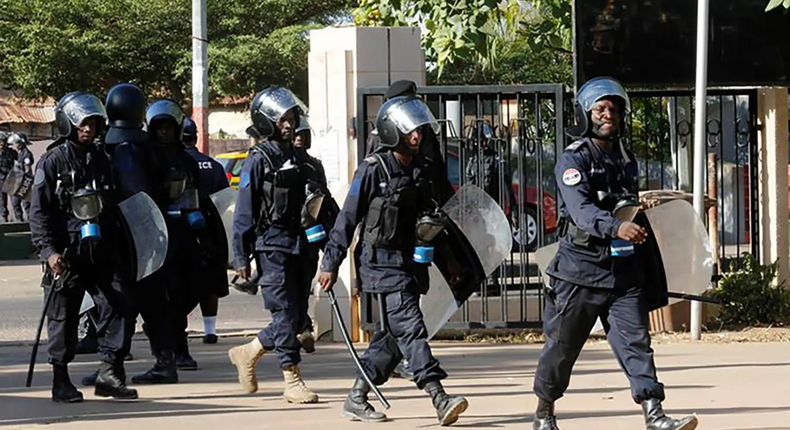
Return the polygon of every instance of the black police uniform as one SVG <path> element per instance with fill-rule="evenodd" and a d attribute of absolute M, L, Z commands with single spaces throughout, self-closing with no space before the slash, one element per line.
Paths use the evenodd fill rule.
<path fill-rule="evenodd" d="M 419 214 L 424 210 L 434 209 L 430 200 L 435 194 L 432 184 L 447 180 L 443 172 L 438 172 L 420 156 L 415 156 L 412 165 L 405 166 L 398 162 L 392 151 L 388 151 L 365 158 L 356 171 L 349 193 L 330 235 L 321 266 L 323 272 L 336 272 L 344 259 L 358 223 L 363 223 L 359 271 L 363 291 L 380 294 L 379 299 L 384 301 L 388 332 L 382 332 L 379 326 L 361 361 L 373 383 L 380 385 L 386 382 L 405 354 L 417 385 L 421 390 L 427 383 L 444 380 L 447 375 L 432 354 L 428 343 L 427 332 L 419 306 L 420 295 L 426 293 L 429 285 L 427 265 L 413 262 L 411 257 L 416 243 L 415 228 Z"/>
<path fill-rule="evenodd" d="M 23 210 L 24 208 L 24 213 L 29 215 L 30 209 L 30 201 L 15 196 L 11 196 L 11 202 L 15 217 L 18 222 L 24 221 Z M 25 146 L 19 153 L 16 163 L 18 169 L 25 172 L 32 170 L 34 163 L 34 158 L 32 152 Z"/>
<path fill-rule="evenodd" d="M 70 267 L 59 279 L 54 279 L 53 273 L 47 264 L 44 283 L 48 294 L 55 294 L 47 310 L 49 360 L 56 372 L 65 372 L 67 364 L 74 359 L 80 308 L 86 290 L 96 302 L 106 304 L 107 309 L 123 309 L 126 304 L 121 256 L 118 244 L 123 236 L 116 204 L 118 200 L 112 181 L 111 165 L 105 153 L 94 145 L 84 148 L 65 140 L 46 153 L 36 166 L 30 217 L 30 225 L 33 243 L 38 249 L 41 260 L 46 264 L 50 256 L 56 253 L 62 254 Z M 128 352 L 124 339 L 125 322 L 123 312 L 109 311 L 102 313 L 96 324 L 98 334 L 99 354 L 102 361 L 115 368 L 116 375 L 123 380 L 123 360 Z M 95 243 L 80 242 L 80 231 L 83 221 L 78 220 L 71 211 L 70 195 L 94 181 L 104 200 L 104 209 L 98 221 L 101 231 L 101 239 Z"/>
<path fill-rule="evenodd" d="M 546 340 L 535 376 L 534 391 L 540 399 L 550 403 L 562 397 L 569 384 L 572 368 L 597 318 L 601 318 L 616 357 L 629 379 L 633 399 L 638 403 L 648 399 L 664 400 L 664 386 L 657 380 L 648 326 L 648 311 L 650 306 L 643 291 L 643 262 L 645 251 L 641 245 L 635 245 L 635 253 L 627 257 L 611 257 L 610 242 L 615 238 L 622 222 L 613 216 L 614 205 L 610 199 L 599 199 L 606 194 L 629 193 L 635 195 L 638 190 L 638 168 L 633 155 L 615 144 L 612 152 L 604 151 L 589 139 L 583 139 L 567 147 L 555 166 L 555 175 L 562 199 L 561 213 L 568 230 L 561 239 L 557 255 L 546 270 L 552 281 L 543 320 Z"/>
<path fill-rule="evenodd" d="M 300 328 L 299 324 L 306 312 L 302 307 L 305 284 L 311 282 L 313 276 L 307 273 L 302 257 L 307 241 L 301 222 L 301 211 L 305 202 L 305 186 L 309 178 L 290 145 L 281 144 L 271 139 L 266 139 L 252 147 L 242 169 L 238 196 L 234 217 L 233 247 L 234 251 L 234 267 L 245 267 L 249 262 L 249 256 L 254 254 L 260 277 L 257 284 L 261 286 L 265 308 L 271 312 L 273 319 L 269 326 L 259 332 L 258 338 L 265 351 L 274 350 L 282 367 L 299 364 L 301 344 L 297 338 Z M 280 170 L 287 162 L 299 167 L 294 169 Z"/>
<path fill-rule="evenodd" d="M 7 206 L 7 201 L 10 196 L 2 190 L 6 176 L 11 172 L 18 157 L 17 151 L 7 146 L 5 149 L 0 149 L 0 222 L 7 222 L 9 214 Z"/>

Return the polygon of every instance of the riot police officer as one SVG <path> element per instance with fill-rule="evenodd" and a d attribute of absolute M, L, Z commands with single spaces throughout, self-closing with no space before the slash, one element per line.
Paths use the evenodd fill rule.
<path fill-rule="evenodd" d="M 18 156 L 14 168 L 26 174 L 32 175 L 34 159 L 32 152 L 28 148 L 30 143 L 26 133 L 13 133 L 8 139 L 8 145 L 15 145 Z M 30 203 L 29 201 L 15 195 L 10 198 L 16 220 L 20 223 L 24 221 L 23 211 L 29 218 Z"/>
<path fill-rule="evenodd" d="M 179 106 L 172 100 L 161 99 L 153 102 L 146 110 L 146 120 L 154 160 L 153 175 L 153 197 L 165 216 L 169 241 L 166 260 L 163 267 L 149 278 L 155 288 L 162 288 L 166 293 L 166 299 L 154 312 L 165 317 L 156 319 L 154 324 L 146 323 L 144 328 L 157 361 L 153 368 L 144 374 L 135 376 L 131 381 L 141 384 L 178 383 L 178 370 L 197 370 L 198 365 L 189 353 L 186 334 L 188 290 L 198 279 L 199 254 L 198 232 L 205 228 L 205 218 L 201 211 L 199 194 L 200 182 L 199 168 L 194 159 L 187 154 L 181 140 L 185 115 Z"/>
<path fill-rule="evenodd" d="M 217 342 L 216 325 L 219 298 L 227 296 L 229 293 L 225 263 L 227 262 L 209 258 L 206 254 L 201 266 L 202 275 L 198 278 L 200 284 L 191 286 L 187 308 L 189 313 L 199 302 L 204 322 L 204 343 L 213 344 Z M 200 188 L 199 193 L 202 201 L 208 203 L 207 199 L 213 194 L 229 187 L 228 179 L 225 173 L 223 166 L 211 157 L 201 153 L 196 147 L 197 141 L 197 126 L 193 120 L 187 117 L 184 122 L 182 139 L 187 152 L 198 164 L 200 175 Z M 211 249 L 218 249 L 218 245 L 211 243 L 201 244 L 201 250 L 207 253 Z M 213 238 L 207 234 L 202 236 L 207 243 Z"/>
<path fill-rule="evenodd" d="M 257 93 L 251 104 L 251 136 L 261 139 L 251 149 L 242 169 L 237 203 L 234 215 L 233 241 L 234 265 L 239 276 L 247 281 L 250 277 L 250 255 L 254 255 L 260 276 L 258 283 L 261 288 L 265 306 L 272 314 L 272 322 L 250 343 L 229 350 L 230 361 L 237 367 L 239 382 L 247 393 L 255 393 L 258 387 L 255 370 L 257 361 L 267 352 L 274 351 L 282 369 L 285 382 L 284 399 L 291 403 L 317 403 L 318 395 L 308 388 L 302 379 L 299 367 L 300 360 L 299 324 L 305 311 L 300 308 L 299 297 L 302 293 L 308 277 L 301 257 L 307 240 L 301 221 L 301 213 L 307 198 L 305 189 L 309 182 L 305 168 L 293 152 L 292 141 L 300 116 L 307 114 L 307 107 L 290 90 L 280 87 L 272 87 Z"/>
<path fill-rule="evenodd" d="M 468 406 L 466 398 L 446 394 L 440 381 L 448 377 L 432 354 L 428 342 L 428 334 L 419 305 L 420 296 L 428 290 L 428 265 L 410 257 L 417 254 L 417 225 L 424 215 L 436 214 L 439 204 L 451 197 L 436 191 L 450 188 L 444 171 L 438 171 L 419 152 L 425 129 L 438 130 L 438 124 L 425 103 L 415 96 L 393 97 L 384 103 L 377 115 L 376 124 L 381 140 L 377 151 L 362 162 L 356 172 L 342 210 L 329 236 L 318 281 L 325 290 L 331 289 L 337 278 L 337 272 L 348 250 L 357 224 L 362 223 L 359 271 L 363 290 L 377 294 L 383 311 L 384 330 L 379 326 L 361 361 L 373 383 L 380 385 L 387 381 L 405 353 L 417 387 L 426 391 L 432 399 L 440 424 L 447 425 L 453 424 Z M 384 421 L 387 416 L 374 410 L 366 398 L 370 388 L 362 377 L 358 376 L 344 404 L 342 416 L 355 420 L 374 422 Z"/>
<path fill-rule="evenodd" d="M 97 323 L 101 361 L 95 388 L 96 396 L 137 399 L 137 391 L 126 387 L 122 361 L 126 355 L 124 338 L 125 316 L 118 310 L 124 308 L 123 279 L 118 276 L 122 263 L 117 245 L 121 235 L 120 217 L 115 210 L 119 201 L 113 185 L 111 165 L 105 153 L 93 142 L 106 122 L 106 114 L 100 101 L 93 94 L 74 92 L 62 97 L 55 109 L 59 139 L 53 143 L 37 165 L 33 184 L 30 223 L 33 242 L 46 266 L 43 284 L 47 295 L 52 295 L 47 309 L 49 361 L 54 373 L 52 400 L 56 402 L 82 402 L 83 396 L 70 381 L 67 367 L 74 357 L 80 306 L 86 289 L 96 302 L 107 303 L 109 308 L 117 311 L 104 313 Z"/>
<path fill-rule="evenodd" d="M 615 355 L 629 380 L 634 401 L 642 404 L 647 430 L 693 430 L 697 425 L 697 417 L 691 416 L 676 420 L 665 416 L 660 403 L 664 400 L 664 387 L 657 378 L 648 329 L 649 294 L 643 289 L 645 281 L 643 260 L 647 249 L 641 244 L 647 239 L 647 231 L 633 217 L 622 215 L 637 210 L 638 170 L 635 156 L 625 149 L 618 138 L 624 127 L 624 117 L 630 110 L 629 97 L 621 85 L 612 78 L 594 78 L 580 88 L 576 102 L 577 128 L 570 133 L 580 138 L 564 150 L 555 167 L 555 176 L 562 199 L 560 208 L 562 217 L 559 250 L 547 269 L 550 280 L 544 316 L 544 330 L 546 339 L 535 375 L 534 390 L 539 400 L 533 427 L 537 430 L 558 430 L 553 403 L 562 396 L 569 384 L 572 368 L 596 320 L 600 317 Z"/>
<path fill-rule="evenodd" d="M 0 131 L 0 222 L 8 222 L 8 216 L 9 214 L 7 206 L 8 194 L 2 191 L 6 176 L 11 172 L 18 157 L 18 153 L 8 145 L 8 133 Z"/>

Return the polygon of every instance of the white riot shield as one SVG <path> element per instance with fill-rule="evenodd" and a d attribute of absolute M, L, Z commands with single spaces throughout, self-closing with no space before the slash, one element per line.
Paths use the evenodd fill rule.
<path fill-rule="evenodd" d="M 95 303 L 89 293 L 85 292 L 83 298 L 80 309 L 79 314 L 81 315 L 87 312 L 93 308 L 94 306 L 95 308 Z"/>
<path fill-rule="evenodd" d="M 134 253 L 133 254 L 136 258 L 134 271 L 137 282 L 158 270 L 164 264 L 168 248 L 168 233 L 164 217 L 155 202 L 145 192 L 139 192 L 120 203 L 119 207 L 125 220 L 130 235 Z"/>
<path fill-rule="evenodd" d="M 421 299 L 421 307 L 430 339 L 440 329 L 491 273 L 499 267 L 511 252 L 513 239 L 509 221 L 499 204 L 480 188 L 474 185 L 465 185 L 446 203 L 442 210 L 452 222 L 435 241 L 436 252 L 433 263 L 429 270 L 431 284 L 429 293 Z"/>
<path fill-rule="evenodd" d="M 691 204 L 684 200 L 674 200 L 647 210 L 645 214 L 649 222 L 652 235 L 660 255 L 668 292 L 695 295 L 703 294 L 710 284 L 713 272 L 713 264 L 712 247 L 707 230 Z M 535 254 L 536 262 L 543 276 L 543 281 L 548 285 L 547 269 L 560 246 L 556 243 L 540 249 Z M 671 303 L 679 299 L 670 299 Z"/>
<path fill-rule="evenodd" d="M 233 236 L 233 221 L 238 191 L 230 187 L 228 187 L 211 195 L 210 198 L 221 220 L 224 233 L 225 242 L 227 246 L 228 262 L 229 264 L 233 262 L 232 240 Z"/>
<path fill-rule="evenodd" d="M 30 192 L 32 188 L 33 180 L 33 176 L 17 169 L 12 169 L 7 175 L 3 184 L 2 191 L 7 194 L 26 200 L 30 201 Z"/>

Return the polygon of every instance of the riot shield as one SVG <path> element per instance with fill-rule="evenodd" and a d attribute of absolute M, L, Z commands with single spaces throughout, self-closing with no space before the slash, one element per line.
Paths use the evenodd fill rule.
<path fill-rule="evenodd" d="M 433 336 L 474 292 L 480 288 L 482 282 L 501 265 L 512 249 L 512 234 L 507 217 L 497 202 L 480 188 L 474 185 L 466 185 L 458 190 L 456 194 L 445 204 L 442 210 L 452 222 L 434 240 L 435 253 L 433 265 L 429 269 L 431 285 L 428 294 L 421 299 L 421 307 L 429 337 Z"/>
<path fill-rule="evenodd" d="M 705 227 L 690 203 L 684 200 L 675 200 L 646 210 L 643 219 L 648 230 L 648 239 L 644 246 L 648 250 L 649 258 L 643 260 L 645 264 L 646 282 L 665 284 L 666 291 L 675 294 L 701 295 L 710 285 L 713 269 L 712 247 Z M 559 245 L 556 243 L 540 249 L 535 254 L 535 259 L 547 285 L 549 277 L 545 274 L 555 255 Z M 664 285 L 653 285 L 662 289 Z M 678 301 L 673 297 L 670 302 Z"/>
<path fill-rule="evenodd" d="M 119 207 L 124 219 L 132 248 L 132 254 L 134 258 L 132 271 L 138 281 L 157 271 L 164 264 L 168 249 L 168 233 L 164 218 L 156 203 L 145 192 L 139 192 L 120 203 Z"/>
<path fill-rule="evenodd" d="M 17 169 L 12 169 L 5 178 L 2 190 L 5 193 L 19 198 L 25 200 L 30 200 L 30 192 L 32 188 L 33 180 L 33 176 Z"/>
<path fill-rule="evenodd" d="M 218 233 L 223 237 L 222 243 L 226 246 L 227 263 L 233 263 L 232 241 L 233 235 L 233 221 L 238 191 L 229 187 L 212 194 L 210 198 L 221 221 L 222 231 Z"/>
<path fill-rule="evenodd" d="M 83 298 L 80 308 L 79 314 L 81 315 L 87 312 L 93 308 L 95 307 L 95 303 L 89 293 L 85 292 Z"/>

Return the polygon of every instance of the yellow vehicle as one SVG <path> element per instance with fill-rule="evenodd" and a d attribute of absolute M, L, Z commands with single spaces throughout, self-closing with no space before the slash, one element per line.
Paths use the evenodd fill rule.
<path fill-rule="evenodd" d="M 244 161 L 248 155 L 248 151 L 244 150 L 242 151 L 238 151 L 227 153 L 219 154 L 214 157 L 223 167 L 226 173 L 226 175 L 230 184 L 234 189 L 238 189 L 240 178 L 240 174 L 242 167 Z"/>

